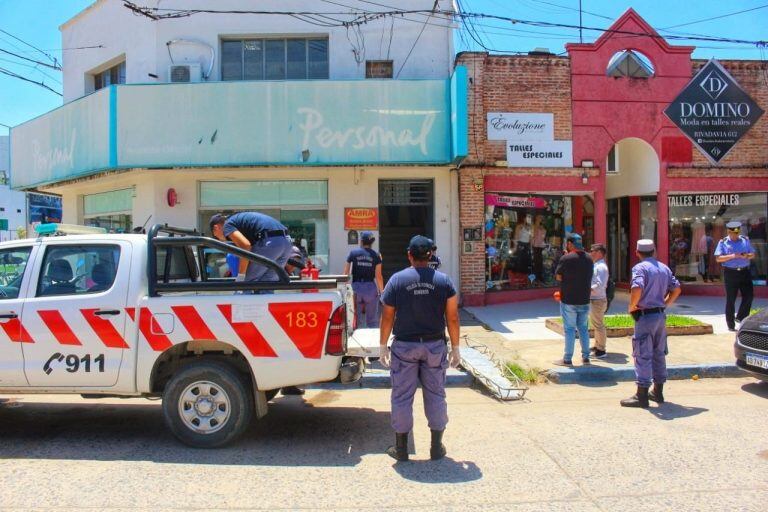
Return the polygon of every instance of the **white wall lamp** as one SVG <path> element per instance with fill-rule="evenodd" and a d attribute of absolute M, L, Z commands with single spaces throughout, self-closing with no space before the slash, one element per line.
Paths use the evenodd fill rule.
<path fill-rule="evenodd" d="M 592 160 L 582 160 L 581 163 L 581 167 L 586 168 L 593 168 L 594 166 L 594 161 Z"/>

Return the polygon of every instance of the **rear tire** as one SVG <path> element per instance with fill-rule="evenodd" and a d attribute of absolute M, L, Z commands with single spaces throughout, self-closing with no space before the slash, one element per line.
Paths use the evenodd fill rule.
<path fill-rule="evenodd" d="M 250 387 L 241 374 L 229 365 L 216 361 L 200 361 L 189 364 L 173 375 L 165 388 L 162 405 L 166 423 L 174 435 L 183 443 L 195 448 L 212 448 L 224 446 L 243 434 L 250 424 L 254 410 L 254 402 Z"/>

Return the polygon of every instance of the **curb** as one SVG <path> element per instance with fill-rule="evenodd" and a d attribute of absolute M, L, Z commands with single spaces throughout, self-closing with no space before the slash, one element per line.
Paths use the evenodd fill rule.
<path fill-rule="evenodd" d="M 305 387 L 308 389 L 322 389 L 335 390 L 358 389 L 387 389 L 391 388 L 391 381 L 389 371 L 377 371 L 373 372 L 366 372 L 361 379 L 356 382 L 348 384 L 333 382 L 314 384 Z M 447 373 L 445 387 L 448 388 L 471 387 L 474 382 L 474 377 L 467 373 L 451 369 Z"/>
<path fill-rule="evenodd" d="M 552 382 L 558 384 L 583 384 L 605 382 L 635 381 L 635 371 L 634 366 L 622 366 L 611 368 L 597 366 L 581 367 L 572 368 L 551 369 L 544 372 L 545 376 Z M 668 379 L 673 380 L 688 379 L 696 375 L 701 378 L 723 378 L 748 376 L 748 374 L 734 364 L 728 363 L 714 363 L 712 364 L 673 365 L 667 367 Z"/>

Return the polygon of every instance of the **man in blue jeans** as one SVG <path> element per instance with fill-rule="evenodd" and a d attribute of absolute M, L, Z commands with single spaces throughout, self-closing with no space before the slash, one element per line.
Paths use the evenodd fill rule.
<path fill-rule="evenodd" d="M 556 278 L 561 284 L 561 302 L 560 306 L 565 336 L 565 345 L 563 358 L 553 363 L 562 366 L 572 366 L 572 359 L 574 350 L 576 331 L 578 331 L 581 347 L 582 361 L 585 365 L 590 363 L 588 323 L 590 304 L 591 285 L 593 273 L 593 263 L 591 258 L 583 249 L 582 237 L 577 234 L 571 234 L 567 236 L 566 248 L 568 253 L 561 257 L 556 270 Z"/>

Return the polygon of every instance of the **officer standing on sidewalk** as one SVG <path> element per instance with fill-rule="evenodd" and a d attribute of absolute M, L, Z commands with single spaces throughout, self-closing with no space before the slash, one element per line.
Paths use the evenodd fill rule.
<path fill-rule="evenodd" d="M 735 331 L 735 322 L 740 322 L 750 314 L 753 297 L 753 285 L 750 267 L 750 261 L 755 255 L 749 239 L 740 235 L 741 225 L 740 221 L 733 221 L 726 224 L 728 236 L 719 241 L 714 253 L 717 262 L 724 267 L 724 281 L 726 292 L 726 302 L 725 313 L 727 326 L 730 331 Z M 741 292 L 741 302 L 738 312 L 735 316 L 735 302 L 739 292 Z"/>
<path fill-rule="evenodd" d="M 343 272 L 347 276 L 351 273 L 357 323 L 357 327 L 375 328 L 379 326 L 379 316 L 378 297 L 383 289 L 382 260 L 378 252 L 372 249 L 375 238 L 371 232 L 365 230 L 361 235 L 361 247 L 353 250 L 349 253 Z M 365 318 L 365 325 L 361 322 Z"/>
<path fill-rule="evenodd" d="M 381 300 L 383 307 L 380 331 L 381 363 L 391 367 L 392 390 L 391 399 L 391 423 L 395 433 L 395 445 L 387 449 L 387 454 L 399 461 L 408 461 L 408 435 L 413 426 L 413 401 L 418 383 L 422 386 L 425 412 L 431 432 L 430 458 L 436 460 L 445 456 L 446 450 L 442 442 L 443 433 L 448 421 L 445 387 L 447 365 L 457 367 L 460 361 L 459 338 L 458 296 L 449 276 L 428 267 L 434 242 L 425 236 L 414 236 L 408 247 L 408 257 L 412 266 L 393 275 L 385 287 Z M 451 348 L 448 355 L 445 334 L 447 324 Z M 392 331 L 395 337 L 390 350 L 387 346 Z"/>
<path fill-rule="evenodd" d="M 635 395 L 620 402 L 623 407 L 649 408 L 649 399 L 663 404 L 663 385 L 667 378 L 666 361 L 667 337 L 665 324 L 666 320 L 665 308 L 672 304 L 681 293 L 680 284 L 668 267 L 654 258 L 655 246 L 653 240 L 644 239 L 637 242 L 636 253 L 641 261 L 632 268 L 631 292 L 628 310 L 635 320 L 634 333 L 632 340 L 632 346 L 637 382 L 637 391 Z M 653 393 L 648 394 L 652 378 L 654 385 Z"/>

